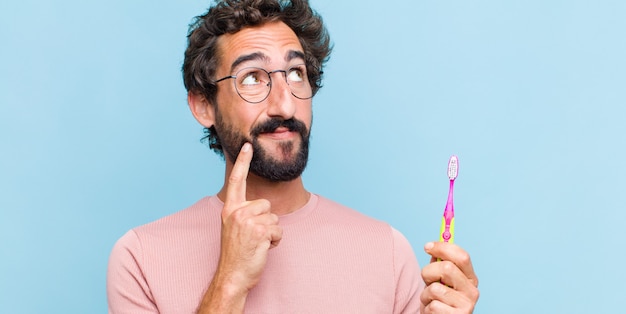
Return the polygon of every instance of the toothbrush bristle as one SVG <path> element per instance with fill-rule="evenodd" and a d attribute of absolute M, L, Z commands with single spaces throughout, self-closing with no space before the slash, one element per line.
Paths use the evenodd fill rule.
<path fill-rule="evenodd" d="M 454 155 L 450 157 L 450 158 L 448 166 L 448 176 L 450 180 L 455 180 L 458 174 L 458 160 L 457 156 Z"/>

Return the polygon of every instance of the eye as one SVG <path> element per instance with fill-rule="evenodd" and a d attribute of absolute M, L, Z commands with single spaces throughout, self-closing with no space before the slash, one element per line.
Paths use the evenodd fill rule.
<path fill-rule="evenodd" d="M 259 69 L 248 69 L 243 71 L 239 75 L 238 73 L 239 84 L 243 86 L 254 86 L 262 84 L 267 84 L 266 73 Z"/>
<path fill-rule="evenodd" d="M 297 67 L 290 68 L 288 73 L 287 74 L 287 78 L 289 82 L 303 82 L 305 79 L 305 71 L 306 73 L 304 66 L 295 66 Z"/>

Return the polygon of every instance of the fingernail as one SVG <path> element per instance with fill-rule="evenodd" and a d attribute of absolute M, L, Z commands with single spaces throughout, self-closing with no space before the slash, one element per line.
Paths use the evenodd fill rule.
<path fill-rule="evenodd" d="M 425 244 L 424 248 L 427 252 L 428 251 L 434 247 L 434 243 L 433 242 L 429 242 Z"/>
<path fill-rule="evenodd" d="M 251 147 L 250 143 L 244 143 L 243 148 L 242 146 L 242 151 L 244 152 L 248 152 L 250 149 L 250 145 Z"/>

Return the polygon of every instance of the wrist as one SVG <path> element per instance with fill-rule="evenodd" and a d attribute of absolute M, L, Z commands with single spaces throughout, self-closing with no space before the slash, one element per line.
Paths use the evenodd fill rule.
<path fill-rule="evenodd" d="M 249 290 L 246 286 L 238 283 L 239 281 L 235 279 L 237 277 L 216 274 L 210 284 L 202 300 L 197 312 L 198 314 L 221 313 L 243 313 L 245 303 Z"/>

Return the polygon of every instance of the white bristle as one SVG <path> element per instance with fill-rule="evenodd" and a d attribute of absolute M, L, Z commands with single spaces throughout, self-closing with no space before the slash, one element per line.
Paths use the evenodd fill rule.
<path fill-rule="evenodd" d="M 450 158 L 448 166 L 448 176 L 450 180 L 455 180 L 458 174 L 458 158 L 454 155 L 450 157 Z"/>

